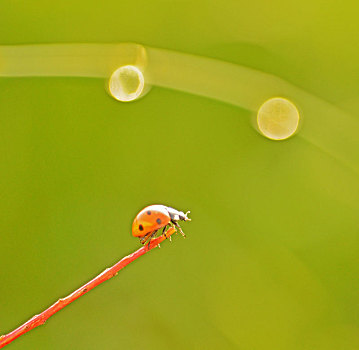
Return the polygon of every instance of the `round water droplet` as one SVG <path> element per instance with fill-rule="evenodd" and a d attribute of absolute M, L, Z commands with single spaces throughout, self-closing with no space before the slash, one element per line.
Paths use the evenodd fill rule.
<path fill-rule="evenodd" d="M 118 68 L 111 76 L 109 82 L 109 90 L 111 95 L 116 99 L 123 102 L 127 102 L 135 100 L 139 98 L 143 94 L 144 90 L 145 82 L 143 74 L 136 66 L 128 65 Z"/>
<path fill-rule="evenodd" d="M 273 140 L 283 140 L 288 138 L 294 134 L 298 128 L 300 117 L 299 112 L 295 105 L 290 101 L 284 98 L 276 97 L 268 100 L 259 108 L 257 116 L 257 122 L 260 132 L 266 137 Z"/>

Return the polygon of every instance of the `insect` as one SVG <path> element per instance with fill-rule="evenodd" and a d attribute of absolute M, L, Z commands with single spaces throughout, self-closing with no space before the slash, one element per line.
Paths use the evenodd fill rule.
<path fill-rule="evenodd" d="M 141 243 L 144 244 L 149 243 L 156 234 L 159 229 L 163 228 L 162 233 L 166 238 L 166 231 L 169 226 L 175 226 L 184 238 L 185 236 L 182 230 L 177 221 L 190 221 L 191 219 L 187 217 L 189 211 L 184 213 L 173 208 L 162 205 L 152 205 L 145 208 L 138 213 L 133 222 L 132 229 L 132 235 L 139 238 Z"/>

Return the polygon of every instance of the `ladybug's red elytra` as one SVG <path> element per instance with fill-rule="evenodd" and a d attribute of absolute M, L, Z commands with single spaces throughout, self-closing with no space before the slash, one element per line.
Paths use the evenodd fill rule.
<path fill-rule="evenodd" d="M 151 240 L 156 234 L 159 229 L 163 228 L 162 234 L 166 236 L 166 231 L 169 226 L 175 226 L 184 237 L 186 237 L 182 230 L 177 221 L 188 221 L 192 220 L 187 217 L 189 211 L 184 213 L 173 208 L 162 205 L 151 205 L 141 210 L 134 219 L 132 227 L 132 235 L 139 238 L 141 243 L 144 244 L 151 241 Z"/>

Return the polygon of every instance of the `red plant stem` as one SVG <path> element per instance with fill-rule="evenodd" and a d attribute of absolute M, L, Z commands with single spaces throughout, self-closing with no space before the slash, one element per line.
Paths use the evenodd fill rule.
<path fill-rule="evenodd" d="M 166 233 L 166 237 L 163 235 L 151 240 L 150 245 L 147 244 L 131 254 L 125 257 L 111 267 L 105 270 L 90 281 L 85 284 L 66 297 L 60 299 L 41 313 L 35 316 L 8 334 L 0 336 L 0 348 L 5 346 L 20 336 L 34 328 L 43 324 L 54 314 L 75 300 L 88 292 L 95 287 L 113 277 L 123 268 L 136 259 L 143 255 L 148 251 L 156 247 L 157 246 L 168 237 L 169 237 L 176 231 L 174 227 L 170 227 Z"/>

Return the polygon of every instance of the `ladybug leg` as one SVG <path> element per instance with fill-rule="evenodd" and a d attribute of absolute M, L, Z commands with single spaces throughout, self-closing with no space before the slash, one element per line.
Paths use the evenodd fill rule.
<path fill-rule="evenodd" d="M 145 245 L 152 236 L 153 232 L 151 232 L 141 237 L 139 237 L 140 243 L 144 245 L 144 243 Z"/>
<path fill-rule="evenodd" d="M 167 225 L 163 228 L 162 235 L 164 235 L 165 238 L 170 240 L 171 243 L 172 241 L 171 236 L 167 237 L 166 232 L 168 227 L 167 226 Z"/>
<path fill-rule="evenodd" d="M 182 236 L 185 238 L 186 236 L 182 230 L 180 226 L 177 222 L 174 221 L 173 223 L 178 229 Z"/>
<path fill-rule="evenodd" d="M 139 237 L 140 242 L 141 244 L 145 244 L 149 237 L 149 234 L 146 235 L 142 237 Z"/>
<path fill-rule="evenodd" d="M 167 226 L 165 226 L 162 231 L 162 235 L 164 235 L 167 240 L 166 232 L 165 232 L 167 228 Z"/>
<path fill-rule="evenodd" d="M 172 220 L 169 224 L 171 227 L 175 229 L 175 234 L 177 234 L 177 231 L 176 226 L 175 226 L 173 221 Z"/>
<path fill-rule="evenodd" d="M 156 234 L 158 230 L 156 230 L 154 231 L 148 235 L 146 240 L 145 243 L 148 241 L 148 243 L 147 247 L 149 250 L 151 241 L 153 239 Z"/>

